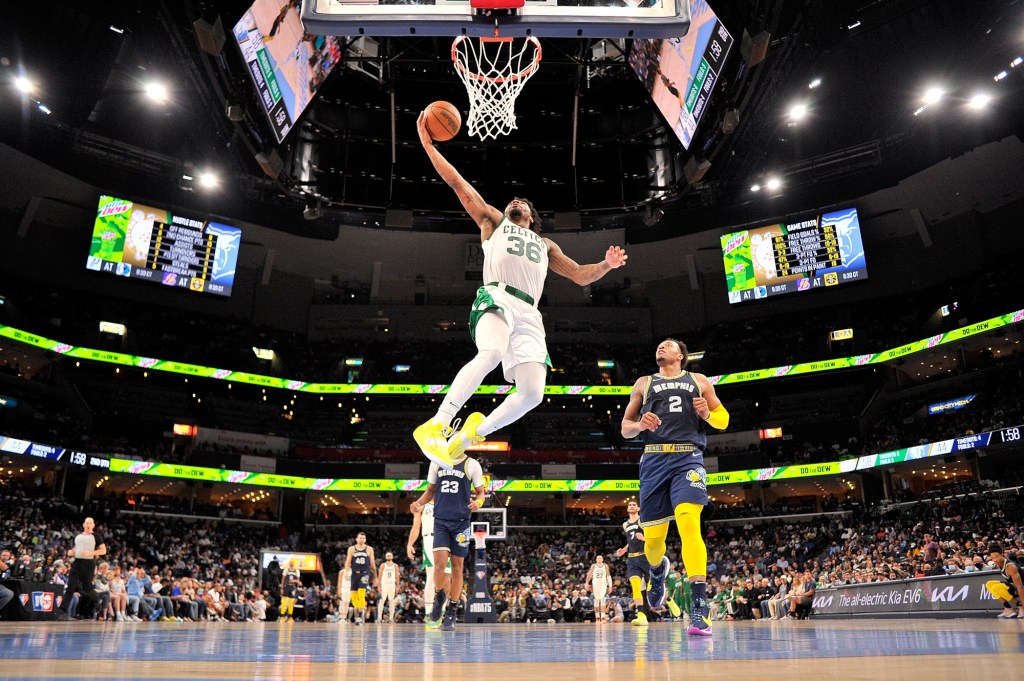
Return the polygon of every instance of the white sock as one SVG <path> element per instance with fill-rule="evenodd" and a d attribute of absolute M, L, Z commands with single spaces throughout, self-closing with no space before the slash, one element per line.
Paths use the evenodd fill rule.
<path fill-rule="evenodd" d="M 504 317 L 496 313 L 483 314 L 476 327 L 475 338 L 478 350 L 478 354 L 460 370 L 443 399 L 442 403 L 433 419 L 448 427 L 456 415 L 491 371 L 499 365 L 508 347 L 509 341 L 509 329 Z"/>
<path fill-rule="evenodd" d="M 538 362 L 530 362 L 517 365 L 511 370 L 515 380 L 516 392 L 507 396 L 497 408 L 489 414 L 477 429 L 477 435 L 486 436 L 516 421 L 541 403 L 543 399 L 547 368 L 545 364 Z"/>

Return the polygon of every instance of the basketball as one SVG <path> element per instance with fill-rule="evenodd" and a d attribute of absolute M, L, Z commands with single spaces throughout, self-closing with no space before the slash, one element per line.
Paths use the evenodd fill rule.
<path fill-rule="evenodd" d="M 458 109 L 451 103 L 444 101 L 435 101 L 427 106 L 425 110 L 427 131 L 432 139 L 436 141 L 447 141 L 454 137 L 459 131 L 461 126 L 461 115 Z"/>

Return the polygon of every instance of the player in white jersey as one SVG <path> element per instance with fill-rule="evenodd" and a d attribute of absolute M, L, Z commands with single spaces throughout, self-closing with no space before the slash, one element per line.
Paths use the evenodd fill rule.
<path fill-rule="evenodd" d="M 425 582 L 423 592 L 424 603 L 428 608 L 433 601 L 436 592 L 434 579 L 433 548 L 434 516 L 434 504 L 432 501 L 425 504 L 421 513 L 413 511 L 413 522 L 407 542 L 407 555 L 410 560 L 415 560 L 415 540 L 422 535 L 423 549 L 423 559 L 421 565 L 425 572 Z M 450 575 L 452 569 L 450 557 L 444 571 Z"/>
<path fill-rule="evenodd" d="M 393 560 L 393 553 L 389 551 L 385 556 L 385 562 L 380 565 L 378 576 L 378 583 L 380 587 L 380 595 L 378 603 L 378 615 L 382 623 L 385 604 L 388 604 L 389 623 L 394 624 L 394 618 L 395 600 L 397 593 L 400 576 L 400 568 Z"/>
<path fill-rule="evenodd" d="M 451 468 L 467 447 L 519 419 L 542 401 L 549 361 L 542 318 L 537 308 L 549 268 L 583 287 L 593 283 L 612 270 L 626 264 L 627 256 L 621 247 L 611 246 L 600 263 L 580 265 L 570 258 L 551 240 L 540 236 L 541 217 L 529 199 L 513 198 L 503 212 L 486 202 L 434 146 L 425 124 L 425 113 L 417 121 L 420 140 L 437 173 L 455 192 L 467 213 L 480 227 L 484 254 L 484 282 L 470 311 L 470 329 L 479 353 L 456 375 L 435 416 L 414 430 L 414 438 L 427 457 L 441 468 Z M 468 415 L 459 434 L 452 436 L 451 422 L 484 379 L 501 362 L 506 380 L 515 384 L 516 390 L 487 416 L 479 412 Z"/>
<path fill-rule="evenodd" d="M 611 582 L 611 578 L 608 565 L 605 563 L 603 555 L 598 555 L 591 567 L 585 582 L 592 585 L 595 613 L 595 623 L 606 621 L 608 617 L 606 608 L 607 602 L 607 596 Z"/>
<path fill-rule="evenodd" d="M 351 601 L 351 568 L 345 567 L 339 573 L 338 581 L 340 601 L 340 622 L 347 622 L 350 603 Z"/>

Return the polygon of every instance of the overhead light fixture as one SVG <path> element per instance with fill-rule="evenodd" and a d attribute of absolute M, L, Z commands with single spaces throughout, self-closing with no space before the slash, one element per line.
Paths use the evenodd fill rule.
<path fill-rule="evenodd" d="M 316 204 L 309 204 L 304 208 L 303 213 L 304 219 L 310 221 L 318 219 L 323 216 L 323 210 L 322 203 L 318 200 Z"/>
<path fill-rule="evenodd" d="M 991 101 L 991 97 L 988 93 L 980 92 L 972 96 L 968 103 L 968 107 L 973 110 L 980 110 L 986 108 Z"/>
<path fill-rule="evenodd" d="M 644 224 L 648 226 L 655 226 L 664 216 L 663 210 L 653 204 L 653 202 L 648 201 L 645 206 L 645 211 L 643 219 Z"/>
<path fill-rule="evenodd" d="M 110 25 L 109 28 L 111 31 L 119 34 L 123 34 L 125 32 L 124 29 L 117 27 L 113 25 Z"/>
<path fill-rule="evenodd" d="M 761 190 L 761 186 L 759 184 L 755 183 L 756 184 L 751 185 L 750 190 L 752 192 L 758 192 Z"/>
<path fill-rule="evenodd" d="M 26 94 L 31 93 L 34 88 L 34 83 L 24 76 L 19 76 L 15 78 L 14 85 L 21 92 Z"/>
<path fill-rule="evenodd" d="M 930 106 L 939 102 L 945 93 L 941 88 L 933 86 L 927 89 L 924 95 L 923 99 L 925 106 Z"/>
<path fill-rule="evenodd" d="M 848 25 L 847 28 L 848 30 L 852 30 L 860 26 L 861 26 L 861 21 L 857 20 L 856 19 L 853 23 Z"/>
<path fill-rule="evenodd" d="M 52 112 L 52 110 L 44 104 L 40 102 L 38 105 L 38 109 L 43 113 L 49 116 Z"/>
<path fill-rule="evenodd" d="M 1010 64 L 1011 68 L 1015 68 L 1023 63 L 1024 63 L 1024 57 L 1019 56 L 1013 60 Z"/>
<path fill-rule="evenodd" d="M 822 83 L 822 79 L 820 78 L 815 78 L 809 83 L 808 88 L 810 89 L 814 89 L 819 87 Z"/>
<path fill-rule="evenodd" d="M 156 81 L 151 81 L 145 85 L 144 89 L 147 96 L 155 102 L 162 103 L 166 101 L 168 96 L 168 90 L 164 84 Z"/>
<path fill-rule="evenodd" d="M 776 177 L 773 177 L 767 180 L 766 186 L 768 190 L 774 191 L 780 188 L 782 183 L 780 179 Z"/>
<path fill-rule="evenodd" d="M 798 122 L 806 117 L 808 109 L 805 103 L 796 103 L 790 109 L 788 115 L 792 123 L 793 122 Z"/>
<path fill-rule="evenodd" d="M 1004 79 L 1008 76 L 1008 72 L 1005 70 L 1003 70 L 994 77 L 994 81 L 998 82 Z"/>
<path fill-rule="evenodd" d="M 220 181 L 218 176 L 211 171 L 204 171 L 199 174 L 198 181 L 200 186 L 206 189 L 212 189 L 218 186 Z"/>

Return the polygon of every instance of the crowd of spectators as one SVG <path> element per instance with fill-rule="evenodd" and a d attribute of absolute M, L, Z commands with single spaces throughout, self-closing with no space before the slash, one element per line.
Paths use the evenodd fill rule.
<path fill-rule="evenodd" d="M 95 499 L 82 508 L 39 487 L 27 489 L 7 481 L 0 496 L 1 577 L 66 585 L 72 540 L 87 513 L 102 527 L 107 549 L 94 583 L 100 604 L 94 609 L 74 598 L 69 613 L 98 619 L 275 620 L 280 596 L 280 565 L 259 571 L 260 549 L 309 551 L 321 554 L 326 582 L 309 578 L 300 597 L 301 619 L 338 621 L 345 610 L 335 587 L 347 548 L 362 525 L 290 531 L 280 523 L 247 524 L 226 519 L 172 518 L 125 513 L 113 499 Z M 1019 495 L 995 492 L 987 484 L 968 489 L 956 482 L 946 490 L 951 496 L 908 504 L 883 503 L 866 512 L 841 513 L 804 520 L 793 518 L 749 518 L 743 523 L 717 520 L 704 525 L 709 551 L 708 575 L 713 617 L 723 619 L 753 619 L 809 616 L 814 588 L 967 572 L 990 569 L 985 549 L 989 542 L 1001 542 L 1011 554 L 1024 550 L 1024 519 Z M 488 544 L 489 586 L 501 621 L 579 621 L 595 618 L 587 571 L 598 555 L 604 555 L 612 573 L 608 618 L 629 620 L 635 615 L 623 565 L 613 557 L 625 540 L 617 518 L 591 512 L 573 514 L 579 524 L 545 527 L 536 516 L 527 527 L 514 527 L 507 541 Z M 423 616 L 423 573 L 404 557 L 408 530 L 393 524 L 368 530 L 379 559 L 392 550 L 402 569 L 395 621 L 420 621 Z M 379 620 L 378 595 L 370 589 L 368 621 Z M 677 570 L 681 567 L 678 549 L 670 544 L 668 556 Z"/>

